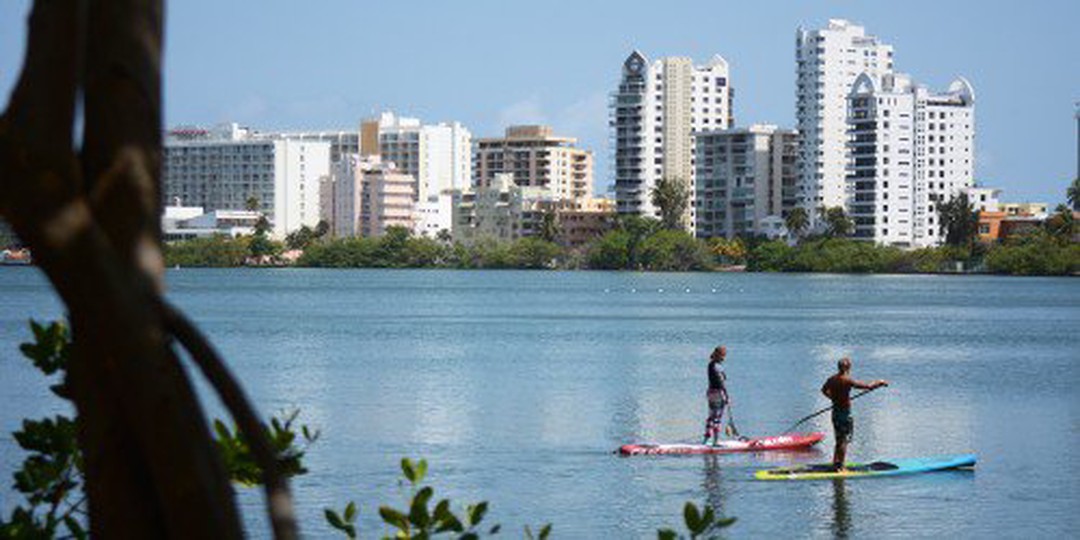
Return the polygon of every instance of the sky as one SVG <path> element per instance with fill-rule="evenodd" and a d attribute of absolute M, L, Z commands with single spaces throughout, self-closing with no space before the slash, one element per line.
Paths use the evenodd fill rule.
<path fill-rule="evenodd" d="M 1080 3 L 1075 0 L 840 1 L 836 0 L 574 1 L 518 2 L 487 0 L 382 2 L 349 0 L 180 0 L 167 3 L 165 66 L 165 117 L 167 126 L 237 122 L 259 130 L 356 128 L 361 120 L 385 109 L 428 122 L 461 121 L 477 136 L 499 136 L 512 123 L 550 123 L 558 134 L 579 137 L 579 144 L 596 152 L 597 190 L 603 192 L 611 182 L 606 97 L 616 87 L 623 59 L 636 48 L 650 58 L 690 55 L 698 64 L 719 53 L 730 62 L 737 126 L 760 122 L 794 127 L 795 29 L 825 27 L 829 18 L 847 18 L 895 47 L 895 67 L 934 89 L 943 90 L 955 76 L 965 76 L 976 92 L 976 183 L 1003 189 L 1003 201 L 1062 202 L 1067 184 L 1078 174 L 1076 103 L 1080 101 L 1080 41 L 1077 37 Z M 6 103 L 22 60 L 29 0 L 0 0 L 0 93 Z"/>

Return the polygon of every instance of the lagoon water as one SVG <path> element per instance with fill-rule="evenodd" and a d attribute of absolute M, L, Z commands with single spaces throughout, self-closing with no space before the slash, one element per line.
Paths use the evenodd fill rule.
<path fill-rule="evenodd" d="M 302 420 L 324 434 L 306 456 L 310 473 L 293 481 L 304 531 L 308 537 L 335 537 L 322 520 L 322 508 L 356 500 L 361 508 L 361 535 L 370 538 L 381 532 L 376 506 L 401 500 L 397 464 L 401 456 L 427 457 L 436 494 L 460 501 L 491 500 L 490 519 L 515 538 L 523 525 L 553 522 L 555 538 L 655 537 L 657 527 L 680 524 L 684 501 L 708 504 L 739 521 L 724 533 L 733 538 L 790 537 L 1076 537 L 1080 518 L 1080 280 L 1065 278 L 715 274 L 649 274 L 590 272 L 183 269 L 168 272 L 169 296 L 196 320 L 227 358 L 264 414 L 297 407 Z M 626 441 L 695 441 L 703 429 L 706 355 L 719 342 L 729 346 L 727 369 L 736 422 L 745 434 L 772 434 L 827 403 L 817 390 L 842 354 L 854 357 L 856 377 L 889 379 L 892 384 L 855 402 L 856 430 L 849 457 L 861 459 L 976 452 L 977 470 L 874 480 L 763 483 L 750 480 L 756 468 L 829 459 L 829 445 L 812 452 L 699 457 L 617 457 L 611 452 Z M 27 339 L 26 318 L 57 318 L 63 311 L 43 278 L 32 268 L 0 268 L 0 511 L 7 515 L 15 501 L 8 479 L 20 456 L 9 434 L 23 419 L 65 410 L 46 391 L 47 382 L 17 354 L 16 344 Z M 267 536 L 258 491 L 241 490 L 251 537 Z M 809 424 L 827 431 L 828 414 Z M 222 416 L 220 405 L 208 399 L 210 414 Z"/>

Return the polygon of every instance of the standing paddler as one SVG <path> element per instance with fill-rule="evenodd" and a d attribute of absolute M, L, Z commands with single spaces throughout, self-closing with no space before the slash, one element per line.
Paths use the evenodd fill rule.
<path fill-rule="evenodd" d="M 714 445 L 718 443 L 722 428 L 722 416 L 729 404 L 729 396 L 725 386 L 726 376 L 721 366 L 726 356 L 726 348 L 722 345 L 716 347 L 710 356 L 707 370 L 708 376 L 708 387 L 706 395 L 708 403 L 709 411 L 705 426 L 705 433 L 701 444 L 707 444 L 711 438 Z"/>
<path fill-rule="evenodd" d="M 869 390 L 888 385 L 887 381 L 881 379 L 868 383 L 853 379 L 850 375 L 852 363 L 849 357 L 843 357 L 838 362 L 838 372 L 826 380 L 821 389 L 822 393 L 832 401 L 832 422 L 834 430 L 835 442 L 833 461 L 833 467 L 838 473 L 845 470 L 844 466 L 847 446 L 852 436 L 854 427 L 851 412 L 851 400 L 850 393 L 852 388 L 856 388 Z"/>

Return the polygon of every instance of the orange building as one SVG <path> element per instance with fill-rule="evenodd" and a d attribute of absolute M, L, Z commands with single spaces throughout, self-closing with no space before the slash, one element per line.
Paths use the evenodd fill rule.
<path fill-rule="evenodd" d="M 1034 215 L 1013 213 L 1006 211 L 980 211 L 978 219 L 978 239 L 983 242 L 997 242 L 1008 238 L 1033 232 L 1042 226 L 1045 218 Z"/>

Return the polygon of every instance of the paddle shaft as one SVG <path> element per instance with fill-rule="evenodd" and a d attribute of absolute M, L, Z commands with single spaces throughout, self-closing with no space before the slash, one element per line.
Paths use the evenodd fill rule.
<path fill-rule="evenodd" d="M 785 433 L 789 433 L 797 427 L 809 420 L 833 409 L 836 405 L 831 405 L 813 413 L 801 419 L 783 432 Z M 863 391 L 851 397 L 850 400 L 853 401 L 881 387 L 875 387 Z"/>

